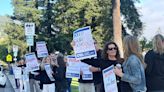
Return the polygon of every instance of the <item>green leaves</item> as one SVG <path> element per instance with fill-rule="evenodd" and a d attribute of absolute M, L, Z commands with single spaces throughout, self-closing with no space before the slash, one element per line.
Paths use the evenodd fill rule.
<path fill-rule="evenodd" d="M 139 0 L 121 0 L 121 12 L 124 18 L 124 21 L 123 21 L 127 26 L 128 29 L 132 30 L 133 35 L 138 36 L 142 34 L 142 31 L 143 25 L 140 19 L 140 15 L 135 5 L 135 3 L 139 2 Z"/>
<path fill-rule="evenodd" d="M 48 5 L 48 0 L 45 0 L 41 2 L 39 2 L 36 0 L 32 0 L 29 2 L 24 1 L 26 0 L 13 0 L 12 5 L 13 3 L 14 9 L 14 15 L 13 17 L 20 21 L 21 21 L 22 25 L 17 25 L 13 23 L 6 24 L 6 28 L 5 32 L 8 36 L 8 44 L 18 44 L 21 48 L 23 52 L 22 53 L 26 50 L 27 46 L 23 44 L 25 44 L 24 28 L 23 26 L 25 22 L 35 22 L 36 26 L 36 34 L 35 41 L 43 40 L 47 42 L 48 49 L 51 51 L 51 50 L 55 49 L 63 52 L 67 52 L 67 53 L 71 52 L 71 47 L 69 43 L 70 43 L 72 39 L 72 35 L 73 31 L 79 28 L 86 26 L 91 26 L 93 35 L 97 39 L 101 46 L 107 41 L 108 41 L 113 38 L 113 33 L 112 12 L 112 0 L 57 0 L 57 3 Z M 142 33 L 142 23 L 139 18 L 140 16 L 134 4 L 134 3 L 139 0 L 121 0 L 121 11 L 122 15 L 124 18 L 123 23 L 127 24 L 127 28 L 131 30 L 134 35 L 138 35 Z M 38 6 L 44 6 L 48 8 L 49 9 L 42 10 L 38 10 Z M 59 29 L 59 32 L 56 32 L 53 27 Z M 51 33 L 54 32 L 54 34 Z"/>

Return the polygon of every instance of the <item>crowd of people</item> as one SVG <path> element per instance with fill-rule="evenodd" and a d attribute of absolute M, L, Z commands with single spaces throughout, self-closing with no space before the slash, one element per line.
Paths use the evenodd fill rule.
<path fill-rule="evenodd" d="M 38 59 L 38 64 L 39 62 L 40 66 L 39 70 L 29 72 L 25 72 L 28 71 L 26 67 L 26 62 L 24 58 L 17 62 L 17 67 L 21 67 L 22 71 L 22 77 L 20 78 L 15 78 L 16 87 L 20 89 L 20 92 L 71 92 L 70 85 L 70 79 L 65 77 L 66 63 L 65 61 L 64 63 L 64 58 L 63 54 L 62 54 L 58 52 L 53 52 L 48 56 L 46 57 L 41 60 Z M 52 72 L 51 71 L 52 75 L 53 76 L 49 76 L 46 71 L 45 68 L 46 65 L 50 65 Z M 27 75 L 29 78 L 29 80 L 23 78 L 24 75 Z"/>
<path fill-rule="evenodd" d="M 145 56 L 142 56 L 140 48 L 140 45 L 138 40 L 137 37 L 128 35 L 129 36 L 124 37 L 123 42 L 124 58 L 120 58 L 119 48 L 116 43 L 112 41 L 108 42 L 105 44 L 103 49 L 100 49 L 96 40 L 94 38 L 94 44 L 96 49 L 97 55 L 97 57 L 85 59 L 80 61 L 90 65 L 89 70 L 94 73 L 93 74 L 93 79 L 91 80 L 83 80 L 81 76 L 78 82 L 79 82 L 79 92 L 105 92 L 103 78 L 102 74 L 102 70 L 112 65 L 114 65 L 114 72 L 116 75 L 117 82 L 118 92 L 164 92 L 164 66 L 163 68 L 164 62 L 164 38 L 161 34 L 157 34 L 153 39 L 152 43 L 153 47 L 150 51 L 147 52 Z M 22 79 L 16 79 L 16 84 L 19 89 L 20 87 L 20 92 L 22 92 L 22 90 L 26 90 L 26 92 L 71 92 L 71 88 L 70 86 L 71 82 L 71 78 L 66 78 L 65 75 L 67 64 L 66 60 L 64 58 L 63 54 L 59 53 L 52 52 L 50 55 L 46 57 L 41 60 L 38 59 L 38 63 L 40 64 L 40 69 L 36 71 L 30 72 L 29 73 L 29 81 L 22 81 Z M 45 65 L 49 64 L 52 70 L 52 78 L 48 76 L 45 70 Z M 24 70 L 26 66 L 25 61 L 24 59 L 23 59 L 19 61 L 17 66 L 22 68 Z M 75 43 L 71 43 L 71 44 L 73 48 Z M 27 74 L 26 72 L 22 72 L 22 74 Z M 119 64 L 121 67 L 116 66 Z"/>

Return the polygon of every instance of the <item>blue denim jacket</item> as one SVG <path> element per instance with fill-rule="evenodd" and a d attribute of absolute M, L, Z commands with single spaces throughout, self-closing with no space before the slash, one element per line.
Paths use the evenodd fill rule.
<path fill-rule="evenodd" d="M 123 76 L 121 79 L 121 80 L 129 83 L 133 91 L 134 92 L 146 92 L 146 83 L 145 76 L 144 67 L 139 58 L 135 55 L 130 55 L 128 59 L 126 59 L 128 60 L 124 62 L 122 66 L 123 66 L 124 75 Z"/>

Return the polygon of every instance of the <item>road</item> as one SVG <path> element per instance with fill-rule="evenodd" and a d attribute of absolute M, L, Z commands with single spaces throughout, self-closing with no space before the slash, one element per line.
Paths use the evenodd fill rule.
<path fill-rule="evenodd" d="M 14 89 L 11 84 L 8 78 L 7 77 L 7 82 L 5 87 L 3 88 L 4 87 L 0 87 L 0 92 L 15 92 Z"/>

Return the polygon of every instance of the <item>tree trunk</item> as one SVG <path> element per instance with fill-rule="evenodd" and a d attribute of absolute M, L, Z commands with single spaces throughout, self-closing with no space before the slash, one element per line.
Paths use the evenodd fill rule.
<path fill-rule="evenodd" d="M 123 58 L 123 54 L 122 39 L 122 30 L 121 25 L 120 10 L 120 0 L 113 0 L 113 28 L 114 42 L 116 42 L 117 46 L 118 45 L 120 52 L 121 57 Z"/>

